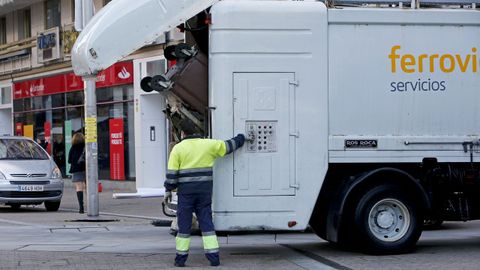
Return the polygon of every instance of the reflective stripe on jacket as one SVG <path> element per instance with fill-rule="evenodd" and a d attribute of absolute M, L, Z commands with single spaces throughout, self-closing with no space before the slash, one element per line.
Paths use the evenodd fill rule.
<path fill-rule="evenodd" d="M 197 138 L 187 138 L 175 145 L 171 152 L 168 163 L 168 169 L 164 186 L 168 191 L 177 188 L 178 194 L 212 193 L 213 185 L 213 167 L 216 159 L 232 152 L 238 148 L 235 139 L 231 139 L 227 141 Z"/>

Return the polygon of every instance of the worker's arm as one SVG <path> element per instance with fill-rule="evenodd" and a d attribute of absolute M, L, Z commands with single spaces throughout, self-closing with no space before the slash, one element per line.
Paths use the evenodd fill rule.
<path fill-rule="evenodd" d="M 243 145 L 245 141 L 245 136 L 242 134 L 238 134 L 238 135 L 230 139 L 225 141 L 225 147 L 226 147 L 225 151 L 225 155 L 233 152 L 243 146 Z"/>

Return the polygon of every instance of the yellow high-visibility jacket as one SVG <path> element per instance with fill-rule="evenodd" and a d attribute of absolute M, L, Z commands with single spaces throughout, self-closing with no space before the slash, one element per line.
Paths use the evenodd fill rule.
<path fill-rule="evenodd" d="M 168 169 L 164 186 L 169 191 L 176 188 L 179 194 L 211 193 L 213 185 L 213 167 L 216 159 L 231 153 L 244 144 L 244 135 L 238 135 L 235 137 L 226 141 L 210 139 L 204 139 L 198 136 L 191 136 L 184 139 L 173 148 L 170 154 L 168 165 Z"/>

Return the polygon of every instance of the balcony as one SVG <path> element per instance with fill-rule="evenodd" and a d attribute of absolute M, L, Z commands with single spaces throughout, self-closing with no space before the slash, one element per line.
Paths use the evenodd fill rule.
<path fill-rule="evenodd" d="M 24 8 L 35 3 L 43 1 L 44 0 L 0 0 L 0 16 L 14 11 L 20 9 Z"/>
<path fill-rule="evenodd" d="M 61 29 L 57 27 L 44 31 L 37 36 L 4 45 L 0 45 L 0 76 L 32 69 L 38 67 L 70 60 L 70 52 L 80 32 L 75 31 L 72 23 L 61 27 Z M 36 59 L 31 55 L 36 56 Z"/>
<path fill-rule="evenodd" d="M 30 38 L 15 42 L 6 44 L 0 46 L 0 75 L 3 75 L 15 72 L 31 69 L 32 65 L 31 52 L 32 48 L 36 46 L 36 37 Z"/>

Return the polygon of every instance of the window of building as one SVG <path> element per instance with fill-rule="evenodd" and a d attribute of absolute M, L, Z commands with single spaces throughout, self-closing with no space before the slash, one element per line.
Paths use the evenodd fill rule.
<path fill-rule="evenodd" d="M 75 22 L 75 0 L 71 0 L 70 7 L 71 5 L 71 10 L 72 22 Z"/>
<path fill-rule="evenodd" d="M 62 25 L 61 24 L 61 19 L 60 4 L 60 0 L 47 0 L 45 3 L 45 7 L 46 29 L 48 29 Z"/>
<path fill-rule="evenodd" d="M 1 17 L 0 20 L 0 45 L 8 43 L 7 42 L 6 23 L 6 19 L 5 17 Z"/>
<path fill-rule="evenodd" d="M 11 104 L 12 100 L 11 99 L 11 87 L 3 87 L 1 88 L 0 89 L 1 90 L 0 93 L 1 101 L 0 105 L 2 105 Z"/>
<path fill-rule="evenodd" d="M 18 23 L 18 39 L 20 40 L 25 39 L 31 37 L 31 14 L 30 9 L 26 9 L 18 11 L 17 15 Z"/>

